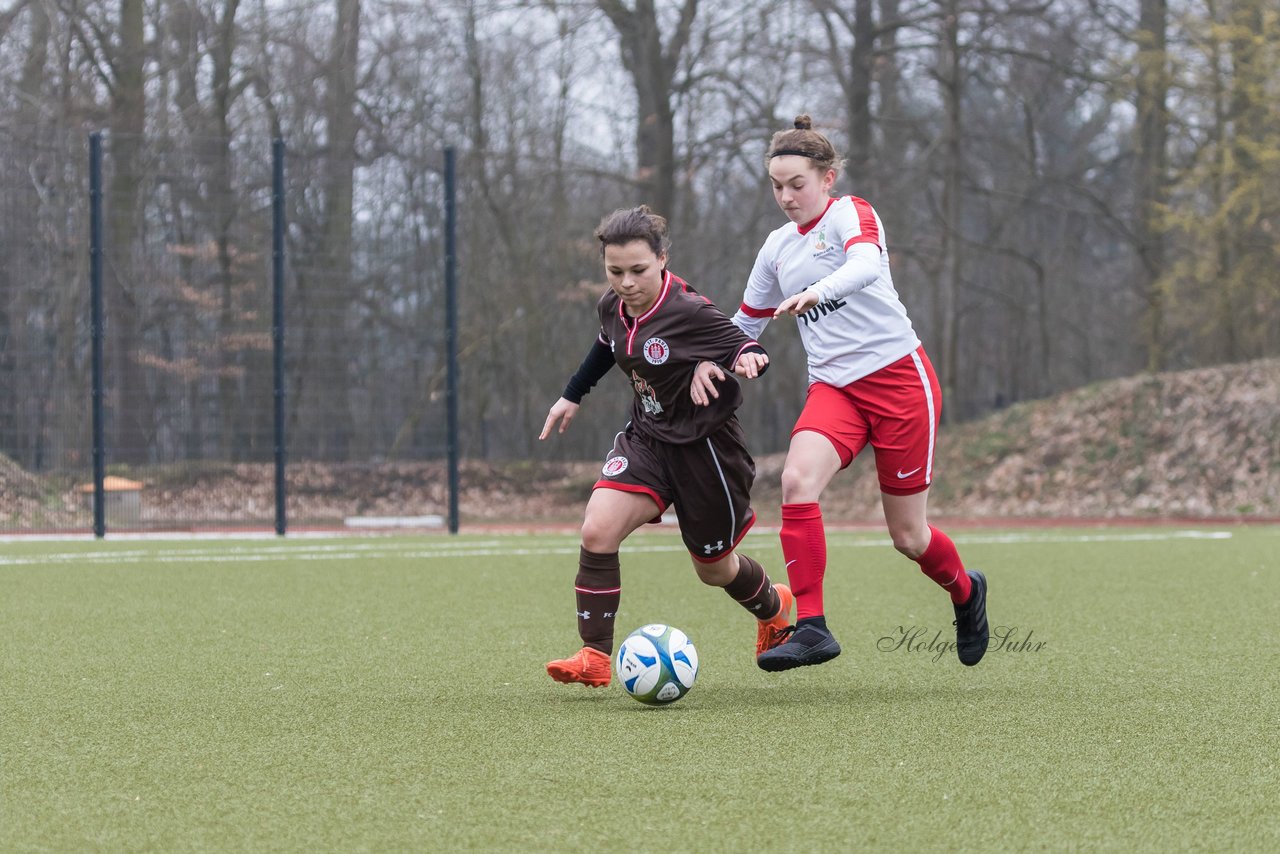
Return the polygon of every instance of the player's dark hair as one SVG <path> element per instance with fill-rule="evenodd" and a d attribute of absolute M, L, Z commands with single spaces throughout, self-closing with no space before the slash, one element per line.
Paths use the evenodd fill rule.
<path fill-rule="evenodd" d="M 594 233 L 601 244 L 601 253 L 607 246 L 624 244 L 638 240 L 643 240 L 649 245 L 655 256 L 662 256 L 670 247 L 667 219 L 653 212 L 647 205 L 641 205 L 633 208 L 616 210 L 603 218 Z"/>
<path fill-rule="evenodd" d="M 845 162 L 840 158 L 831 142 L 820 132 L 813 129 L 811 116 L 802 113 L 795 118 L 792 129 L 778 132 L 773 135 L 766 155 L 766 166 L 773 157 L 787 155 L 796 155 L 808 158 L 817 170 L 824 173 L 829 169 L 834 169 L 838 174 Z"/>

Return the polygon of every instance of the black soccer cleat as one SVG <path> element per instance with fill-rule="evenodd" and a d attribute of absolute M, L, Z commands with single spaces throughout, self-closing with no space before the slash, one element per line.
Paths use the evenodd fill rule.
<path fill-rule="evenodd" d="M 820 664 L 838 656 L 842 652 L 839 644 L 825 625 L 825 619 L 821 618 L 805 618 L 785 630 L 791 634 L 787 641 L 764 652 L 757 656 L 757 664 L 762 670 L 773 672 L 788 670 L 793 668 Z"/>
<path fill-rule="evenodd" d="M 971 594 L 969 599 L 964 605 L 954 605 L 958 657 L 963 665 L 972 666 L 980 662 L 987 651 L 989 640 L 989 630 L 986 612 L 986 599 L 987 583 L 984 574 L 977 570 L 966 570 L 971 582 Z"/>

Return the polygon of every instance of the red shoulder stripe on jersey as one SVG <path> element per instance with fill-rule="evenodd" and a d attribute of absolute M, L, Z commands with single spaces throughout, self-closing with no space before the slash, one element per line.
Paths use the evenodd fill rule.
<path fill-rule="evenodd" d="M 850 246 L 861 243 L 868 243 L 879 247 L 879 241 L 875 238 L 864 235 L 860 235 L 851 238 L 846 241 L 843 248 L 847 251 Z"/>
<path fill-rule="evenodd" d="M 713 304 L 709 297 L 701 294 L 689 286 L 687 282 L 677 275 L 670 273 L 673 283 L 678 283 L 682 292 L 698 297 L 708 304 Z"/>
<path fill-rule="evenodd" d="M 771 308 L 754 308 L 743 302 L 740 307 L 740 311 L 750 317 L 759 318 L 773 318 L 775 309 Z"/>
<path fill-rule="evenodd" d="M 879 231 L 874 211 L 871 205 L 863 199 L 852 196 L 848 196 L 858 214 L 861 234 L 845 244 L 846 250 L 852 242 L 871 242 L 882 248 Z"/>

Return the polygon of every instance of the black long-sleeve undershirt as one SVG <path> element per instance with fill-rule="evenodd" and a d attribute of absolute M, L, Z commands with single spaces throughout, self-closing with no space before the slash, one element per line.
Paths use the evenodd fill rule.
<path fill-rule="evenodd" d="M 611 348 L 597 338 L 578 369 L 568 382 L 562 396 L 567 400 L 577 405 L 582 399 L 616 364 Z"/>

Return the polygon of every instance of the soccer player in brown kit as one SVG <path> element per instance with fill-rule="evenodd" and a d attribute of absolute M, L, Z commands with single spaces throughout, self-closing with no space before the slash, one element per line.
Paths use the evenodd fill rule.
<path fill-rule="evenodd" d="M 676 508 L 681 534 L 700 581 L 722 589 L 757 619 L 757 655 L 781 642 L 790 621 L 792 597 L 786 585 L 774 585 L 758 562 L 736 551 L 737 545 L 756 519 L 748 498 L 755 470 L 735 414 L 743 396 L 733 374 L 752 379 L 767 369 L 766 350 L 740 330 L 708 300 L 667 269 L 669 243 L 666 220 L 643 205 L 606 215 L 596 230 L 610 288 L 597 303 L 601 332 L 562 395 L 551 407 L 539 438 L 544 441 L 556 427 L 563 433 L 577 413 L 582 397 L 616 364 L 627 377 L 634 391 L 629 423 L 616 438 L 586 507 L 575 587 L 578 631 L 584 647 L 574 655 L 547 663 L 548 674 L 558 682 L 603 686 L 610 684 L 615 622 L 620 600 L 619 546 L 634 530 L 661 517 L 668 505 Z M 695 403 L 691 390 L 695 368 L 702 362 L 715 363 L 709 368 L 720 385 L 699 384 L 704 401 Z"/>

